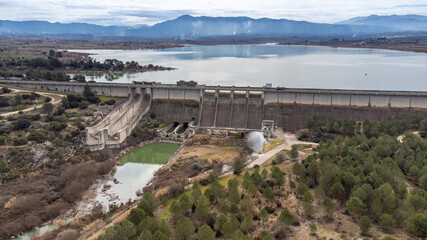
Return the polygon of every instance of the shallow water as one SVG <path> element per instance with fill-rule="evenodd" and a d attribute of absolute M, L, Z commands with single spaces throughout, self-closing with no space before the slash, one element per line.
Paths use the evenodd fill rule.
<path fill-rule="evenodd" d="M 29 240 L 35 237 L 37 237 L 42 235 L 45 233 L 58 228 L 58 226 L 54 224 L 48 224 L 41 227 L 36 228 L 31 231 L 29 231 L 15 238 L 12 239 L 15 240 Z"/>
<path fill-rule="evenodd" d="M 97 189 L 97 195 L 94 201 L 101 203 L 103 206 L 105 211 L 108 211 L 110 203 L 119 205 L 138 198 L 136 192 L 146 186 L 157 170 L 167 163 L 169 159 L 179 147 L 179 144 L 165 143 L 155 143 L 139 148 L 135 148 L 120 159 L 121 165 L 117 167 L 114 176 L 118 181 L 120 183 L 116 184 L 111 180 L 105 183 Z M 104 184 L 111 185 L 111 188 L 103 192 L 103 188 Z"/>
<path fill-rule="evenodd" d="M 151 64 L 179 68 L 172 71 L 161 71 L 118 75 L 114 77 L 102 74 L 88 76 L 86 80 L 109 81 L 128 83 L 134 81 L 153 81 L 165 83 L 175 83 L 179 80 L 194 80 L 201 84 L 212 85 L 263 86 L 267 83 L 272 83 L 273 87 L 308 88 L 353 89 L 388 90 L 418 90 L 427 91 L 427 54 L 399 51 L 369 49 L 339 48 L 308 46 L 283 46 L 271 45 L 241 45 L 187 46 L 180 48 L 153 50 L 82 50 L 82 52 L 88 52 L 99 61 L 114 58 L 124 61 L 137 61 L 142 65 Z"/>

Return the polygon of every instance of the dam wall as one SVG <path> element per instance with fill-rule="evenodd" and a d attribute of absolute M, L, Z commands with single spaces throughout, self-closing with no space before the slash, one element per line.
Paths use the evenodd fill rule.
<path fill-rule="evenodd" d="M 151 96 L 149 108 L 147 112 L 155 115 L 158 120 L 163 123 L 180 122 L 180 123 L 194 121 L 195 126 L 204 127 L 254 129 L 260 129 L 263 120 L 274 120 L 276 126 L 282 127 L 286 130 L 296 130 L 305 127 L 306 119 L 315 114 L 322 118 L 333 116 L 341 119 L 368 120 L 383 120 L 390 116 L 394 116 L 402 112 L 410 113 L 419 112 L 427 112 L 427 92 L 354 90 L 316 89 L 275 89 L 271 88 L 223 86 L 160 84 L 147 84 L 135 83 L 131 84 L 99 83 L 87 83 L 93 91 L 100 95 L 126 97 L 130 96 L 135 92 L 149 91 Z M 9 80 L 0 80 L 0 84 L 12 86 L 68 92 L 82 92 L 86 83 L 53 82 Z M 128 102 L 119 107 L 117 112 L 126 111 L 134 103 Z M 104 123 L 93 129 L 94 133 L 104 128 L 109 120 L 105 120 Z M 112 114 L 111 118 L 116 118 Z"/>

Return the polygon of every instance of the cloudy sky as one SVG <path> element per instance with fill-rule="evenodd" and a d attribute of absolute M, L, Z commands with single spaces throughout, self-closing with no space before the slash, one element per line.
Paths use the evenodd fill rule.
<path fill-rule="evenodd" d="M 173 19 L 184 14 L 189 14 L 195 16 L 247 16 L 255 18 L 267 17 L 272 18 L 285 18 L 295 20 L 305 20 L 315 22 L 333 23 L 357 16 L 365 16 L 373 14 L 381 15 L 400 14 L 414 14 L 427 15 L 427 0 L 421 0 L 18 0 L 0 0 L 0 20 L 44 20 L 52 22 L 84 22 L 102 25 L 130 25 L 146 24 L 151 25 L 166 20 Z"/>

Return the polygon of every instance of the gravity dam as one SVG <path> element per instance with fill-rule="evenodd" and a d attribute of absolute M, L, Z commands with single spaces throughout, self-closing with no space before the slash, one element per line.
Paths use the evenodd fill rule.
<path fill-rule="evenodd" d="M 274 125 L 288 131 L 294 131 L 305 127 L 307 119 L 315 114 L 324 119 L 331 116 L 341 119 L 368 120 L 378 121 L 402 113 L 427 112 L 427 92 L 389 91 L 354 90 L 277 88 L 255 87 L 215 86 L 198 85 L 194 82 L 185 82 L 181 81 L 176 84 L 161 84 L 138 82 L 130 84 L 103 83 L 83 83 L 40 81 L 0 80 L 0 84 L 11 86 L 67 92 L 82 92 L 86 84 L 98 95 L 126 97 L 129 98 L 114 109 L 100 123 L 86 128 L 86 143 L 94 149 L 100 149 L 106 146 L 116 146 L 122 143 L 131 132 L 144 114 L 151 113 L 155 115 L 157 120 L 164 123 L 181 122 L 194 122 L 194 127 L 205 128 L 221 128 L 230 129 L 261 130 L 262 120 L 274 120 Z"/>

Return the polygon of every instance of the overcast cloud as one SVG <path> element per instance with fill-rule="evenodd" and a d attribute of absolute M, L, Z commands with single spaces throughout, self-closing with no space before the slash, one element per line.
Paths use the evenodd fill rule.
<path fill-rule="evenodd" d="M 254 18 L 285 18 L 295 20 L 305 20 L 315 22 L 333 23 L 354 17 L 375 14 L 379 15 L 402 14 L 414 14 L 427 15 L 427 7 L 426 0 L 142 0 L 72 0 L 0 0 L 0 20 L 43 20 L 53 22 L 84 22 L 102 25 L 126 25 L 130 26 L 144 24 L 152 25 L 159 22 L 172 19 L 185 14 L 196 16 L 248 16 Z"/>

